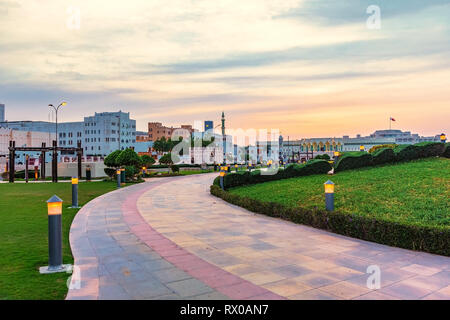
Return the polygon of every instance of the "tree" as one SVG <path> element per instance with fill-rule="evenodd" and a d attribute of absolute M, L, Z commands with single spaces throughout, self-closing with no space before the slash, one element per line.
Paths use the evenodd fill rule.
<path fill-rule="evenodd" d="M 131 166 L 140 167 L 141 165 L 141 159 L 135 151 L 131 149 L 125 149 L 118 155 L 116 159 L 116 163 L 120 166 Z"/>
<path fill-rule="evenodd" d="M 116 168 L 120 166 L 117 162 L 117 157 L 120 155 L 122 151 L 120 150 L 116 150 L 108 155 L 104 160 L 104 163 L 107 167 Z"/>
<path fill-rule="evenodd" d="M 147 155 L 143 155 L 142 157 L 141 155 L 141 162 L 143 166 L 148 167 L 152 166 L 155 162 L 155 161 L 151 156 Z"/>
<path fill-rule="evenodd" d="M 173 155 L 170 153 L 168 153 L 164 155 L 159 159 L 159 163 L 164 164 L 169 166 L 169 173 L 170 171 L 171 166 L 173 166 L 174 162 L 179 162 L 179 158 L 177 155 Z"/>

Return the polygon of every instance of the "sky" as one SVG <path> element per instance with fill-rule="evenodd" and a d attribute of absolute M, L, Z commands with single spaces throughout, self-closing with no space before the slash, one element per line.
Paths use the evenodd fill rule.
<path fill-rule="evenodd" d="M 192 124 L 196 121 L 212 120 L 219 124 L 221 112 L 225 111 L 228 129 L 279 129 L 282 134 L 291 138 L 352 136 L 389 128 L 389 117 L 396 118 L 391 127 L 429 136 L 450 131 L 450 0 L 213 0 L 139 0 L 119 1 L 97 0 L 0 0 L 0 102 L 6 105 L 7 120 L 51 120 L 49 103 L 69 102 L 58 114 L 60 121 L 79 121 L 95 112 L 123 110 L 137 120 L 138 130 L 146 130 L 148 121 L 157 121 L 169 125 Z"/>

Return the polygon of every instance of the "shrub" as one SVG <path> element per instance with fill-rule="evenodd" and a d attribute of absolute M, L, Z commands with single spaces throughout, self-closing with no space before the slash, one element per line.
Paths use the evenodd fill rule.
<path fill-rule="evenodd" d="M 376 151 L 380 149 L 389 148 L 393 149 L 399 145 L 396 144 L 385 144 L 381 145 L 377 145 L 370 148 L 368 152 L 370 153 L 374 153 Z"/>
<path fill-rule="evenodd" d="M 116 161 L 116 165 L 123 166 L 140 166 L 141 164 L 141 159 L 135 151 L 131 149 L 125 149 L 117 156 Z"/>
<path fill-rule="evenodd" d="M 326 160 L 313 160 L 305 164 L 291 164 L 285 169 L 279 169 L 277 173 L 273 175 L 262 175 L 260 170 L 254 170 L 251 172 L 246 171 L 244 172 L 235 172 L 224 176 L 224 186 L 226 189 L 243 185 L 260 183 L 295 177 L 316 174 L 324 174 L 331 170 L 331 166 Z M 219 185 L 219 177 L 214 180 L 214 185 Z"/>
<path fill-rule="evenodd" d="M 448 158 L 450 158 L 450 143 L 446 143 L 444 147 L 444 150 L 442 156 Z"/>
<path fill-rule="evenodd" d="M 387 163 L 391 163 L 395 162 L 395 155 L 393 149 L 389 148 L 381 148 L 383 149 L 378 149 L 374 152 L 372 154 L 373 159 L 373 163 L 374 165 L 378 165 Z"/>
<path fill-rule="evenodd" d="M 257 200 L 224 191 L 216 185 L 212 185 L 210 189 L 210 193 L 228 202 L 242 207 L 254 212 L 291 221 L 299 224 L 303 224 L 333 232 L 347 236 L 392 246 L 415 250 L 420 250 L 441 255 L 450 256 L 450 229 L 442 227 L 432 227 L 417 225 L 411 225 L 379 219 L 378 220 L 368 217 L 334 211 L 328 211 L 321 209 L 307 209 L 300 207 L 288 207 L 278 203 Z"/>
<path fill-rule="evenodd" d="M 116 150 L 108 155 L 104 160 L 104 162 L 105 166 L 109 167 L 116 168 L 120 166 L 117 162 L 117 158 L 120 154 L 123 151 L 119 150 Z"/>
<path fill-rule="evenodd" d="M 393 149 L 395 154 L 396 160 L 397 162 L 413 160 L 418 158 L 418 154 L 415 149 L 414 145 L 400 145 Z"/>
<path fill-rule="evenodd" d="M 421 158 L 434 157 L 442 155 L 442 154 L 444 150 L 445 146 L 443 143 L 437 142 L 421 142 L 423 143 L 418 143 L 414 145 L 418 154 L 418 157 Z"/>
<path fill-rule="evenodd" d="M 105 168 L 104 171 L 106 175 L 112 179 L 116 176 L 116 172 L 117 170 L 113 168 Z"/>
<path fill-rule="evenodd" d="M 142 157 L 141 155 L 141 164 L 146 167 L 149 167 L 153 165 L 156 161 L 151 156 L 147 155 L 143 155 Z"/>
<path fill-rule="evenodd" d="M 181 170 L 180 169 L 178 165 L 171 165 L 170 167 L 172 172 L 177 173 Z"/>
<path fill-rule="evenodd" d="M 134 166 L 125 166 L 125 176 L 127 180 L 134 180 L 134 177 L 141 171 L 138 169 Z"/>
<path fill-rule="evenodd" d="M 15 171 L 14 177 L 17 179 L 25 179 L 25 170 L 20 170 L 22 171 Z M 29 180 L 34 179 L 34 170 L 29 170 L 28 175 Z M 40 177 L 40 170 L 38 170 L 38 177 Z"/>
<path fill-rule="evenodd" d="M 336 165 L 335 172 L 364 167 L 371 166 L 373 163 L 373 158 L 370 153 L 362 152 L 348 152 L 342 154 L 339 159 Z"/>
<path fill-rule="evenodd" d="M 320 154 L 322 155 L 317 155 L 314 159 L 330 160 L 330 156 L 327 154 Z"/>

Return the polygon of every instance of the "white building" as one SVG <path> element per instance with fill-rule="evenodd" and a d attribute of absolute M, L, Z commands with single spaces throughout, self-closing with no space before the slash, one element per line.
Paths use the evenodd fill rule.
<path fill-rule="evenodd" d="M 5 121 L 5 106 L 4 104 L 0 104 L 0 123 Z"/>
<path fill-rule="evenodd" d="M 63 147 L 77 147 L 77 143 L 80 141 L 84 150 L 84 155 L 91 156 L 105 156 L 118 149 L 123 150 L 134 146 L 136 142 L 136 121 L 130 118 L 130 113 L 118 112 L 109 112 L 97 113 L 93 116 L 85 117 L 83 122 L 66 122 L 58 123 L 58 146 Z M 51 122 L 39 121 L 13 121 L 11 122 L 2 122 L 0 126 L 20 131 L 27 131 L 47 133 L 49 137 L 56 132 L 56 124 Z M 64 155 L 71 156 L 69 153 Z M 51 146 L 51 142 L 47 145 Z"/>

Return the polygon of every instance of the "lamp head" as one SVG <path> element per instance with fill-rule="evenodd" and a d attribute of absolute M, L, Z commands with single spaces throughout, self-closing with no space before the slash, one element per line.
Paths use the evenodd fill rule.
<path fill-rule="evenodd" d="M 328 181 L 324 183 L 325 191 L 325 193 L 334 193 L 334 183 L 330 180 L 328 180 Z"/>

